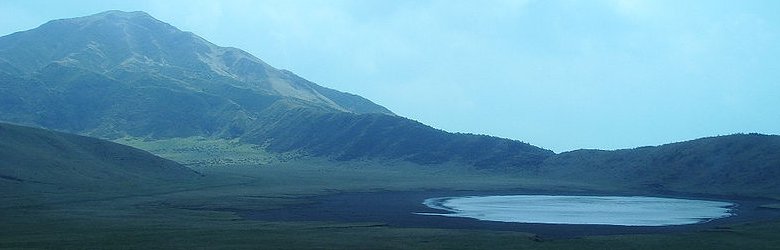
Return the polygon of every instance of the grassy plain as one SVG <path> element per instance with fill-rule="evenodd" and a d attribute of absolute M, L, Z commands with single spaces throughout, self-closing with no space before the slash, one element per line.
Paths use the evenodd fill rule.
<path fill-rule="evenodd" d="M 267 152 L 260 146 L 241 143 L 236 139 L 231 140 L 225 139 L 219 139 L 194 136 L 195 137 L 178 138 L 174 138 L 159 140 L 151 140 L 143 138 L 125 137 L 114 140 L 114 142 L 142 149 L 162 157 L 173 160 L 185 165 L 192 166 L 220 166 L 243 165 L 261 165 L 270 163 L 279 160 L 279 155 L 271 154 Z"/>
<path fill-rule="evenodd" d="M 491 190 L 520 188 L 566 192 L 626 192 L 625 188 L 617 184 L 608 187 L 568 182 L 557 182 L 526 177 L 521 174 L 496 174 L 453 165 L 425 166 L 395 162 L 346 162 L 337 165 L 325 160 L 270 162 L 260 165 L 231 164 L 216 166 L 193 164 L 193 168 L 205 175 L 200 181 L 149 188 L 128 187 L 115 190 L 63 190 L 0 180 L 0 187 L 9 192 L 2 196 L 0 231 L 0 248 L 129 248 L 152 249 L 189 248 L 330 249 L 776 249 L 780 244 L 780 222 L 767 222 L 738 225 L 700 232 L 650 235 L 601 236 L 572 239 L 541 240 L 528 233 L 498 231 L 387 227 L 374 222 L 356 223 L 322 222 L 271 222 L 244 220 L 226 209 L 247 209 L 258 210 L 276 208 L 307 201 L 303 197 L 337 192 L 401 190 L 456 189 Z"/>

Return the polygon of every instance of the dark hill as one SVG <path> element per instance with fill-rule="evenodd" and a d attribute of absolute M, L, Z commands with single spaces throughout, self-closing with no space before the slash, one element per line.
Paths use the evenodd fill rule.
<path fill-rule="evenodd" d="M 265 123 L 245 136 L 247 141 L 256 144 L 269 143 L 272 151 L 282 152 L 300 150 L 315 156 L 326 156 L 341 160 L 347 160 L 371 158 L 390 159 L 400 159 L 423 164 L 436 164 L 450 162 L 466 163 L 481 168 L 504 168 L 516 166 L 528 166 L 537 165 L 554 153 L 521 142 L 500 138 L 481 135 L 448 133 L 406 118 L 376 114 L 355 115 L 343 113 L 319 113 L 304 109 L 286 109 L 282 112 L 275 112 L 276 116 L 267 118 L 274 123 Z"/>
<path fill-rule="evenodd" d="M 196 180 L 201 176 L 196 172 L 175 162 L 155 156 L 142 150 L 98 139 L 28 127 L 0 123 L 0 182 L 14 184 L 50 184 L 56 187 L 84 187 L 130 185 L 143 185 L 163 182 Z"/>
<path fill-rule="evenodd" d="M 737 134 L 726 136 L 712 137 L 651 147 L 610 151 L 594 150 L 580 150 L 562 153 L 548 159 L 540 170 L 539 175 L 548 177 L 575 180 L 586 180 L 593 183 L 630 186 L 650 191 L 699 192 L 707 193 L 755 195 L 780 194 L 780 139 L 779 135 Z"/>

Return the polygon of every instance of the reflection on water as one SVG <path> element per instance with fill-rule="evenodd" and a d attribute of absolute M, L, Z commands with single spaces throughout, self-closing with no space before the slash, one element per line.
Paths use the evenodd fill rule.
<path fill-rule="evenodd" d="M 418 213 L 416 214 L 472 218 L 487 221 L 558 224 L 581 224 L 635 226 L 662 226 L 694 224 L 731 216 L 733 203 L 713 201 L 633 196 L 629 197 L 621 196 L 566 196 L 544 195 L 509 195 L 505 196 L 474 196 L 429 198 L 422 203 L 431 208 L 443 210 L 451 213 Z"/>

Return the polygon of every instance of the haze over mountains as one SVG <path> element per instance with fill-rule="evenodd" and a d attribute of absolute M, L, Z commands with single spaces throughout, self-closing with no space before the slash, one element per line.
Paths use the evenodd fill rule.
<path fill-rule="evenodd" d="M 239 49 L 219 47 L 189 32 L 181 31 L 142 12 L 108 11 L 91 16 L 51 21 L 35 29 L 0 37 L 0 249 L 101 248 L 160 248 L 183 249 L 217 247 L 235 249 L 399 249 L 524 249 L 619 248 L 686 249 L 777 249 L 780 229 L 780 135 L 738 134 L 622 150 L 577 150 L 558 154 L 523 142 L 490 136 L 446 132 L 400 116 L 366 98 L 322 87 L 285 70 L 280 70 Z M 434 197 L 485 196 L 496 198 L 487 210 L 504 209 L 509 200 L 495 195 L 512 193 L 581 196 L 581 201 L 593 203 L 593 196 L 655 196 L 728 201 L 735 216 L 695 225 L 657 228 L 599 225 L 513 224 L 447 217 L 420 216 L 422 204 Z M 540 207 L 560 206 L 546 201 Z M 611 205 L 624 206 L 621 198 Z"/>
<path fill-rule="evenodd" d="M 273 153 L 293 153 L 300 157 L 321 157 L 331 160 L 396 160 L 424 164 L 456 164 L 526 173 L 544 178 L 579 180 L 586 177 L 593 182 L 612 183 L 655 190 L 698 191 L 715 193 L 780 194 L 780 186 L 772 181 L 780 177 L 780 140 L 778 136 L 742 135 L 709 138 L 661 146 L 612 151 L 582 150 L 559 154 L 518 141 L 488 136 L 450 133 L 395 115 L 391 111 L 364 98 L 319 86 L 288 71 L 276 69 L 242 50 L 217 46 L 191 33 L 181 31 L 142 12 L 109 11 L 91 16 L 51 21 L 35 29 L 16 33 L 0 38 L 0 120 L 9 122 L 110 139 L 129 137 L 153 140 L 170 138 L 193 137 L 238 139 L 242 143 L 251 144 Z"/>

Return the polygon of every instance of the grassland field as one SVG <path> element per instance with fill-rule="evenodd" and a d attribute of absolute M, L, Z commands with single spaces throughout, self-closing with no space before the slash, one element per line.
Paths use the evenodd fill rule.
<path fill-rule="evenodd" d="M 306 202 L 306 196 L 341 192 L 403 191 L 432 189 L 475 190 L 530 189 L 566 192 L 631 192 L 630 188 L 617 185 L 607 187 L 581 183 L 549 181 L 525 177 L 521 174 L 498 174 L 455 165 L 422 166 L 399 162 L 355 161 L 336 164 L 325 159 L 291 160 L 274 159 L 260 148 L 249 148 L 238 143 L 192 139 L 184 141 L 159 143 L 130 140 L 126 143 L 183 162 L 204 175 L 199 181 L 155 187 L 122 186 L 114 190 L 65 190 L 52 187 L 22 187 L 7 181 L 0 183 L 6 192 L 0 196 L 4 202 L 0 207 L 0 248 L 9 249 L 42 248 L 112 248 L 153 249 L 190 248 L 255 249 L 603 249 L 778 249 L 780 245 L 780 220 L 736 225 L 698 232 L 650 235 L 600 236 L 569 239 L 542 240 L 529 233 L 497 231 L 386 227 L 376 222 L 354 223 L 326 222 L 273 222 L 245 220 L 228 211 L 232 209 L 265 210 Z M 234 146 L 245 150 L 234 154 L 214 153 L 214 148 L 235 152 Z M 204 157 L 204 151 L 213 153 Z"/>

